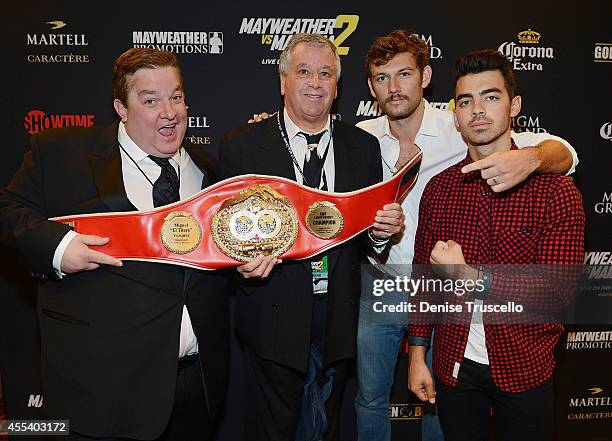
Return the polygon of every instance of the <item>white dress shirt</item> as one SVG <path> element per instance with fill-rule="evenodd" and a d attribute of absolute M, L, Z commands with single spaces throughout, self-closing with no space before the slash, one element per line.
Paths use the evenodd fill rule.
<path fill-rule="evenodd" d="M 123 180 L 127 196 L 131 203 L 140 211 L 150 210 L 154 208 L 153 203 L 151 182 L 155 182 L 161 174 L 161 168 L 149 158 L 147 154 L 135 144 L 126 132 L 124 124 L 120 121 L 118 132 L 118 142 L 124 148 L 120 151 Z M 181 147 L 169 161 L 175 169 L 180 179 L 180 199 L 182 200 L 200 191 L 203 178 L 203 173 L 193 162 L 186 151 Z M 180 337 L 179 357 L 198 352 L 198 344 L 186 306 L 183 306 Z M 71 239 L 77 234 L 70 230 L 62 240 L 56 249 L 53 260 L 53 265 L 59 276 L 63 276 L 59 270 L 62 257 Z"/>
<path fill-rule="evenodd" d="M 286 133 L 292 150 L 296 160 L 300 166 L 303 173 L 307 149 L 306 137 L 297 134 L 301 132 L 309 133 L 299 128 L 291 119 L 284 108 L 284 120 Z M 322 158 L 329 141 L 329 150 L 323 168 L 325 174 L 327 185 L 327 191 L 333 192 L 335 181 L 335 166 L 333 144 L 333 139 L 330 140 L 330 120 L 329 117 L 327 123 L 323 130 L 325 131 L 319 142 L 317 149 L 318 156 Z M 295 163 L 293 163 L 297 182 L 303 185 L 303 176 Z"/>
<path fill-rule="evenodd" d="M 423 99 L 425 108 L 422 122 L 414 142 L 421 149 L 423 154 L 417 181 L 401 202 L 405 217 L 403 233 L 392 236 L 388 260 L 383 264 L 375 254 L 370 253 L 369 259 L 372 264 L 384 265 L 381 269 L 392 276 L 405 274 L 396 266 L 411 264 L 414 256 L 414 244 L 418 221 L 418 212 L 420 200 L 425 187 L 432 177 L 465 158 L 467 146 L 455 125 L 452 111 L 445 111 L 433 108 L 427 101 Z M 381 117 L 360 122 L 356 125 L 375 136 L 379 141 L 381 150 L 383 171 L 383 180 L 389 179 L 394 174 L 394 167 L 399 157 L 400 149 L 399 141 L 392 135 L 387 117 Z M 552 139 L 562 142 L 570 151 L 573 159 L 573 164 L 568 174 L 573 173 L 578 162 L 577 154 L 573 147 L 563 139 L 546 133 L 512 132 L 512 138 L 519 148 L 535 145 L 545 140 Z M 471 324 L 465 356 L 479 362 L 488 361 L 484 339 L 484 328 L 482 324 Z M 474 349 L 474 355 L 469 352 L 470 348 Z"/>

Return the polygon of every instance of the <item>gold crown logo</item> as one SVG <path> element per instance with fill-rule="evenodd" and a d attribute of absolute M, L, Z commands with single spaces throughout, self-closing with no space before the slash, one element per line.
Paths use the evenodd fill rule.
<path fill-rule="evenodd" d="M 538 44 L 541 37 L 540 33 L 529 28 L 528 30 L 522 31 L 517 34 L 519 39 L 519 43 L 528 44 Z"/>

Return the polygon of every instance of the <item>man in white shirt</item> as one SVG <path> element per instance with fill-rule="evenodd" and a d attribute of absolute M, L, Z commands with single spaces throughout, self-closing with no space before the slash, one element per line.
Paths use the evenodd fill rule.
<path fill-rule="evenodd" d="M 215 181 L 215 159 L 186 142 L 187 112 L 180 68 L 174 53 L 133 47 L 116 59 L 113 74 L 114 106 L 120 120 L 107 127 L 54 129 L 34 136 L 22 165 L 7 188 L 0 195 L 1 241 L 15 249 L 26 267 L 40 279 L 38 306 L 42 343 L 45 412 L 50 418 L 70 420 L 70 439 L 119 439 L 162 440 L 211 439 L 214 419 L 222 407 L 227 382 L 228 332 L 227 277 L 221 272 L 197 272 L 170 265 L 118 260 L 95 250 L 95 246 L 107 243 L 109 238 L 79 234 L 63 224 L 46 220 L 51 217 L 89 213 L 146 210 L 187 198 Z"/>
<path fill-rule="evenodd" d="M 411 264 L 414 253 L 414 240 L 417 226 L 419 202 L 425 185 L 435 175 L 466 156 L 467 146 L 455 126 L 452 113 L 435 109 L 423 98 L 423 91 L 431 80 L 432 72 L 429 62 L 429 49 L 426 43 L 416 35 L 404 30 L 396 30 L 375 40 L 366 57 L 366 67 L 371 94 L 376 98 L 386 115 L 375 119 L 360 122 L 357 126 L 374 135 L 380 142 L 383 167 L 383 179 L 388 179 L 420 149 L 424 153 L 417 182 L 401 203 L 405 216 L 403 231 L 392 237 L 386 253 L 370 255 L 370 262 L 375 266 L 362 270 L 363 288 L 360 303 L 360 315 L 358 331 L 357 368 L 359 391 L 355 401 L 359 440 L 364 441 L 390 440 L 389 399 L 398 353 L 407 325 L 402 319 L 406 316 L 373 313 L 373 303 L 382 297 L 373 297 L 372 288 L 373 280 L 395 275 L 402 265 Z M 532 173 L 572 173 L 577 163 L 577 156 L 573 148 L 560 138 L 547 134 L 525 133 L 511 135 L 520 150 L 496 153 L 483 160 L 474 162 L 466 172 L 479 169 L 493 191 L 500 192 L 517 185 Z M 430 441 L 443 439 L 437 418 L 427 415 L 422 420 L 423 440 Z M 406 293 L 384 293 L 383 302 L 398 303 L 406 299 Z"/>

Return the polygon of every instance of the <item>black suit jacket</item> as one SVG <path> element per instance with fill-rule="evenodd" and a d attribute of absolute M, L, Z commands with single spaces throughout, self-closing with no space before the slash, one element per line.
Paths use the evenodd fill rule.
<path fill-rule="evenodd" d="M 33 137 L 22 165 L 10 184 L 0 195 L 0 235 L 4 243 L 14 248 L 27 268 L 44 280 L 39 286 L 38 308 L 42 342 L 44 397 L 44 410 L 52 418 L 70 419 L 71 429 L 89 436 L 153 439 L 159 436 L 168 422 L 174 399 L 182 308 L 186 302 L 198 341 L 209 412 L 214 415 L 219 411 L 225 394 L 228 357 L 228 329 L 227 278 L 225 273 L 187 270 L 177 266 L 152 263 L 126 261 L 121 268 L 102 266 L 97 270 L 66 275 L 59 281 L 52 267 L 53 254 L 58 244 L 68 230 L 68 226 L 46 220 L 55 216 L 103 212 L 136 210 L 128 199 L 124 188 L 117 135 L 118 123 L 102 128 L 72 128 L 47 131 Z M 191 158 L 204 173 L 203 187 L 215 180 L 215 160 L 204 152 L 183 143 Z"/>
<path fill-rule="evenodd" d="M 308 364 L 313 296 L 311 266 L 307 261 L 286 261 L 275 267 L 270 276 L 263 280 L 239 280 L 240 288 L 237 295 L 236 326 L 239 338 L 261 357 L 306 372 Z M 359 266 L 363 253 L 363 241 L 356 238 L 341 245 L 328 252 L 329 283 L 328 288 L 328 307 L 324 361 L 326 365 L 341 359 L 355 357 L 357 303 L 360 290 Z M 221 178 L 251 173 L 279 176 L 296 180 L 293 162 L 279 132 L 276 117 L 272 117 L 262 122 L 242 126 L 225 134 L 220 146 Z M 359 128 L 340 122 L 335 122 L 333 133 L 333 150 L 335 165 L 335 192 L 353 191 L 379 182 L 382 178 L 380 150 L 377 139 Z"/>

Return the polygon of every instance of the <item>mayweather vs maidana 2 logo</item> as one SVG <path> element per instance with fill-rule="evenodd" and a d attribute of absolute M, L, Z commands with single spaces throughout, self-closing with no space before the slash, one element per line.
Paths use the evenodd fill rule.
<path fill-rule="evenodd" d="M 268 46 L 270 51 L 282 51 L 286 46 L 293 35 L 300 32 L 315 33 L 327 36 L 336 45 L 339 55 L 348 55 L 350 48 L 347 44 L 349 38 L 357 28 L 360 16 L 341 14 L 333 18 L 243 18 L 239 30 L 239 34 L 260 35 L 260 45 Z M 261 64 L 277 64 L 277 58 L 263 58 Z M 335 35 L 336 31 L 340 34 Z"/>
<path fill-rule="evenodd" d="M 88 63 L 90 60 L 88 53 L 83 53 L 84 47 L 89 45 L 86 35 L 81 33 L 75 33 L 63 32 L 64 29 L 68 27 L 68 23 L 61 20 L 50 21 L 45 23 L 45 31 L 51 32 L 33 33 L 26 34 L 26 44 L 28 48 L 28 52 L 26 56 L 26 61 L 32 63 Z M 58 31 L 62 28 L 62 32 Z"/>
<path fill-rule="evenodd" d="M 544 47 L 539 45 L 541 37 L 540 33 L 531 29 L 520 31 L 517 35 L 518 39 L 518 44 L 515 42 L 504 42 L 499 46 L 498 50 L 507 57 L 512 63 L 514 70 L 532 71 L 536 70 L 543 71 L 543 64 L 537 61 L 548 59 L 554 59 L 554 51 L 552 47 Z"/>

